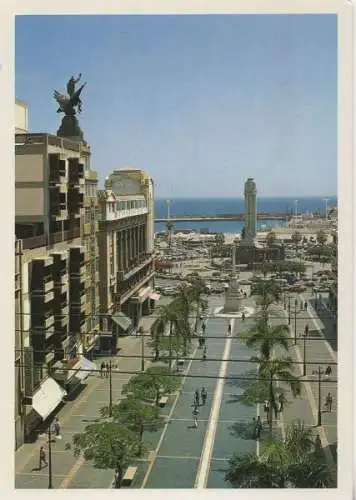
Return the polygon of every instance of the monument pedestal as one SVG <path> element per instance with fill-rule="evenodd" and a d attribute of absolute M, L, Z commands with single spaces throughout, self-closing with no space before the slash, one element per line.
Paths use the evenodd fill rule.
<path fill-rule="evenodd" d="M 73 114 L 68 116 L 64 116 L 62 120 L 61 125 L 57 132 L 57 136 L 70 139 L 70 140 L 75 141 L 85 142 L 83 138 L 83 133 L 80 128 L 78 119 Z"/>
<path fill-rule="evenodd" d="M 242 304 L 243 297 L 241 295 L 239 290 L 239 286 L 236 280 L 232 280 L 229 286 L 225 292 L 225 302 L 223 310 L 225 312 L 238 312 L 243 309 Z"/>

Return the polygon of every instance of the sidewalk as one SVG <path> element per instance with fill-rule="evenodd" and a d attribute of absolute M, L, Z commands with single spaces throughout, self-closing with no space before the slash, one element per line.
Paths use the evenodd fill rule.
<path fill-rule="evenodd" d="M 88 376 L 86 386 L 74 401 L 69 401 L 57 413 L 61 426 L 62 439 L 52 443 L 52 466 L 53 488 L 107 488 L 114 473 L 110 470 L 95 469 L 90 463 L 85 463 L 83 459 L 74 457 L 72 449 L 66 449 L 66 443 L 72 444 L 72 436 L 78 432 L 82 432 L 88 423 L 93 423 L 99 416 L 99 409 L 109 403 L 109 378 L 101 378 L 99 372 Z M 36 442 L 24 444 L 15 454 L 15 488 L 48 488 L 48 466 L 38 472 L 39 448 L 44 445 L 48 461 L 48 449 L 47 436 L 37 438 Z M 120 338 L 118 355 L 119 363 L 118 370 L 112 370 L 112 397 L 114 403 L 120 399 L 122 388 L 133 375 L 122 373 L 119 371 L 140 371 L 141 367 L 141 337 L 132 336 Z M 98 369 L 102 360 L 107 361 L 111 360 L 115 362 L 116 356 L 94 359 Z M 146 328 L 152 320 L 150 316 L 144 318 L 142 326 Z M 145 339 L 145 352 L 151 352 L 147 345 L 150 339 L 147 335 Z M 129 355 L 138 356 L 137 358 L 120 357 Z M 145 361 L 145 367 L 149 366 L 150 361 Z"/>
<path fill-rule="evenodd" d="M 297 345 L 291 344 L 288 355 L 297 363 L 295 373 L 303 383 L 300 397 L 294 398 L 290 390 L 286 392 L 287 402 L 283 411 L 276 423 L 284 437 L 286 425 L 299 418 L 307 427 L 311 427 L 315 436 L 319 433 L 326 461 L 336 481 L 337 463 L 337 365 L 331 364 L 337 362 L 337 356 L 323 336 L 326 327 L 311 306 L 311 296 L 306 293 L 298 297 L 298 306 L 300 299 L 308 301 L 308 312 L 297 312 Z M 320 397 L 322 414 L 321 419 L 322 425 L 317 428 L 319 395 L 318 386 L 318 377 L 316 373 L 319 365 L 315 362 L 322 362 L 321 368 L 324 372 L 329 363 L 333 369 L 330 378 L 321 376 L 321 392 Z M 309 328 L 309 335 L 305 343 L 306 363 L 306 376 L 303 378 L 303 365 L 304 343 L 302 334 L 307 323 Z M 324 411 L 325 396 L 330 392 L 333 399 L 333 406 L 331 413 Z M 291 318 L 291 336 L 294 340 L 294 296 L 291 302 L 293 304 Z M 287 311 L 282 310 L 286 324 L 288 315 Z"/>

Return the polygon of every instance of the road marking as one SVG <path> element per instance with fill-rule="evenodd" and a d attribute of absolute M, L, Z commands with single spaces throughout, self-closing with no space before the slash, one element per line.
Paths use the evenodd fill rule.
<path fill-rule="evenodd" d="M 210 464 L 213 448 L 218 421 L 219 413 L 223 395 L 223 390 L 225 382 L 225 378 L 219 378 L 216 387 L 207 430 L 206 433 L 201 457 L 194 487 L 197 488 L 205 488 L 207 483 Z M 231 336 L 227 337 L 223 357 L 224 361 L 222 361 L 219 376 L 221 377 L 225 377 L 228 365 L 228 359 L 230 354 L 232 343 L 232 333 L 234 330 L 234 319 L 230 321 L 231 327 Z"/>
<path fill-rule="evenodd" d="M 325 337 L 313 314 L 311 312 L 309 307 L 308 306 L 307 312 L 312 322 L 323 338 L 326 346 L 333 360 L 336 362 L 338 361 L 337 357 Z M 305 301 L 304 295 L 300 295 L 301 299 Z M 314 307 L 313 310 L 315 311 Z"/>
<path fill-rule="evenodd" d="M 81 455 L 77 460 L 71 469 L 66 477 L 61 483 L 59 486 L 59 489 L 66 489 L 69 485 L 85 461 L 84 455 Z"/>
<path fill-rule="evenodd" d="M 154 457 L 150 463 L 145 475 L 142 483 L 140 488 L 144 488 L 147 482 L 152 469 L 155 462 L 157 458 L 158 452 L 161 446 L 166 432 L 168 428 L 169 423 L 167 422 L 164 427 L 163 431 L 161 435 L 155 451 L 154 452 Z M 168 415 L 168 420 L 170 419 L 174 411 L 179 399 L 180 395 L 180 391 L 178 389 L 177 394 L 170 411 Z M 185 374 L 183 378 L 181 384 L 181 388 L 184 384 L 186 379 L 192 365 L 193 359 L 191 359 L 186 369 Z M 198 347 L 196 347 L 193 353 L 193 358 L 198 348 Z"/>

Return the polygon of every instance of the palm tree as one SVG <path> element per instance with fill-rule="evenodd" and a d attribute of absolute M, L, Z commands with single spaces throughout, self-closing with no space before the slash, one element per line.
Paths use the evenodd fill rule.
<path fill-rule="evenodd" d="M 181 307 L 181 302 L 176 298 L 175 300 L 159 309 L 159 315 L 155 331 L 153 343 L 153 347 L 155 351 L 155 361 L 158 361 L 160 354 L 160 349 L 164 335 L 166 331 L 168 324 L 169 326 L 169 367 L 171 370 L 172 364 L 172 338 L 175 334 L 179 335 L 181 322 L 181 318 L 183 313 Z"/>
<path fill-rule="evenodd" d="M 311 453 L 314 444 L 312 438 L 311 431 L 306 429 L 302 423 L 298 422 L 287 427 L 286 439 L 282 442 L 272 438 L 266 442 L 263 452 L 259 457 L 253 453 L 241 455 L 234 455 L 229 462 L 229 469 L 224 479 L 234 487 L 239 488 L 324 488 L 332 485 L 332 480 L 330 472 L 325 464 L 319 463 Z"/>
<path fill-rule="evenodd" d="M 187 352 L 188 345 L 191 341 L 191 335 L 190 316 L 192 312 L 193 314 L 195 308 L 194 303 L 196 299 L 193 291 L 192 291 L 190 286 L 182 284 L 178 289 L 178 294 L 175 301 L 177 305 L 177 314 L 175 327 L 178 335 L 181 335 L 183 339 L 183 347 L 184 345 L 183 355 L 186 356 Z"/>
<path fill-rule="evenodd" d="M 203 302 L 202 295 L 206 293 L 207 289 L 206 283 L 204 279 L 200 277 L 198 272 L 189 279 L 191 299 L 195 306 L 196 312 L 195 323 L 194 327 L 195 333 L 197 330 L 199 317 L 202 312 L 203 307 Z"/>
<path fill-rule="evenodd" d="M 288 325 L 283 325 L 271 326 L 266 320 L 262 312 L 257 318 L 254 328 L 253 328 L 247 332 L 240 335 L 246 342 L 247 347 L 258 347 L 262 359 L 269 360 L 275 346 L 279 346 L 283 348 L 287 351 L 289 350 L 289 343 L 288 341 L 290 334 Z"/>
<path fill-rule="evenodd" d="M 272 431 L 272 413 L 274 407 L 275 409 L 277 404 L 276 399 L 276 394 L 274 384 L 274 380 L 284 381 L 292 387 L 300 382 L 299 381 L 296 376 L 292 374 L 294 368 L 292 359 L 289 357 L 281 358 L 271 357 L 268 360 L 262 357 L 252 357 L 251 361 L 258 363 L 259 367 L 259 374 L 261 378 L 265 379 L 268 384 L 269 403 L 270 401 L 269 410 L 269 421 L 270 431 Z"/>

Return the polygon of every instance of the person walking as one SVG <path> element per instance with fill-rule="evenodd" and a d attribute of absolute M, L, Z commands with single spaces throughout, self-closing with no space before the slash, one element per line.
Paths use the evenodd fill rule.
<path fill-rule="evenodd" d="M 231 325 L 229 322 L 228 329 L 228 335 L 231 335 Z"/>
<path fill-rule="evenodd" d="M 196 390 L 194 396 L 194 405 L 199 406 L 200 401 L 199 398 L 199 392 L 200 391 Z"/>
<path fill-rule="evenodd" d="M 241 315 L 242 321 L 245 321 L 245 314 L 246 313 L 242 312 L 242 317 Z"/>
<path fill-rule="evenodd" d="M 260 439 L 260 436 L 262 428 L 263 427 L 262 424 L 260 416 L 257 417 L 256 425 L 256 429 L 255 436 L 256 434 L 256 439 Z"/>
<path fill-rule="evenodd" d="M 322 447 L 321 439 L 319 435 L 320 434 L 317 434 L 314 445 L 315 447 L 315 454 L 317 457 L 321 455 Z"/>
<path fill-rule="evenodd" d="M 105 370 L 105 366 L 106 368 L 105 362 L 103 361 L 100 366 L 100 374 L 101 378 L 103 377 Z"/>
<path fill-rule="evenodd" d="M 60 433 L 60 423 L 58 418 L 56 416 L 54 424 L 55 434 L 56 438 L 61 438 Z"/>
<path fill-rule="evenodd" d="M 283 412 L 284 406 L 284 400 L 285 402 L 284 394 L 281 393 L 278 398 L 279 404 L 280 404 L 279 408 L 279 412 Z"/>
<path fill-rule="evenodd" d="M 326 406 L 328 412 L 331 412 L 332 410 L 332 402 L 333 400 L 330 392 L 329 392 L 326 398 L 325 406 Z"/>
<path fill-rule="evenodd" d="M 196 408 L 195 407 L 192 413 L 193 415 L 193 419 L 194 427 L 196 428 L 198 427 L 197 416 L 199 412 L 200 411 Z"/>
<path fill-rule="evenodd" d="M 206 360 L 207 356 L 207 349 L 205 345 L 202 358 L 204 360 Z"/>
<path fill-rule="evenodd" d="M 46 454 L 43 446 L 41 446 L 39 454 L 39 465 L 38 470 L 41 470 L 43 463 L 46 467 L 48 464 L 46 458 Z"/>
<path fill-rule="evenodd" d="M 105 373 L 107 379 L 109 376 L 109 369 L 110 371 L 109 363 L 106 363 L 106 366 Z"/>
<path fill-rule="evenodd" d="M 307 311 L 308 307 L 308 304 L 306 300 L 304 303 L 304 311 Z"/>
<path fill-rule="evenodd" d="M 207 392 L 204 386 L 201 390 L 201 393 L 202 405 L 205 405 L 207 397 Z"/>
<path fill-rule="evenodd" d="M 330 365 L 326 368 L 325 373 L 325 374 L 328 378 L 331 374 L 332 372 L 332 369 Z"/>

